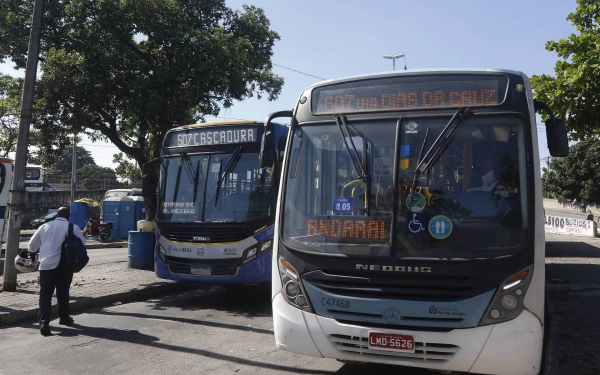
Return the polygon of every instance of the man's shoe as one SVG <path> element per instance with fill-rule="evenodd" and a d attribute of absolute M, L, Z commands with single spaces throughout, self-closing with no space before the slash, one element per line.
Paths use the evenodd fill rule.
<path fill-rule="evenodd" d="M 40 334 L 43 336 L 51 336 L 51 334 L 50 330 L 49 325 L 44 324 L 40 326 Z"/>
<path fill-rule="evenodd" d="M 64 325 L 69 325 L 74 323 L 74 319 L 72 317 L 68 316 L 59 319 L 59 324 Z"/>

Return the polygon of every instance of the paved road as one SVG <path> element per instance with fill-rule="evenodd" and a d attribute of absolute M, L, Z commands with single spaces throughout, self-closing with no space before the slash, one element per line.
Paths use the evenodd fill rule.
<path fill-rule="evenodd" d="M 23 374 L 50 373 L 73 374 L 212 374 L 338 374 L 343 375 L 378 374 L 431 375 L 429 371 L 378 365 L 346 365 L 331 359 L 318 359 L 277 350 L 274 345 L 270 290 L 262 288 L 231 290 L 215 288 L 179 294 L 159 299 L 94 310 L 74 316 L 76 323 L 74 327 L 50 326 L 55 334 L 47 339 L 41 336 L 36 325 L 32 323 L 0 330 L 0 374 Z"/>
<path fill-rule="evenodd" d="M 88 252 L 90 259 L 89 265 L 96 265 L 108 263 L 123 262 L 127 261 L 128 255 L 128 248 L 106 248 L 104 249 L 89 249 Z M 4 275 L 3 274 L 4 268 L 4 258 L 0 258 L 0 276 Z"/>

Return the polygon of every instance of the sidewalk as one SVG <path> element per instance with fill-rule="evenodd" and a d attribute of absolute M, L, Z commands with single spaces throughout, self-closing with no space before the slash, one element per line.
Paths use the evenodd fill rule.
<path fill-rule="evenodd" d="M 74 275 L 71 291 L 70 310 L 74 312 L 100 306 L 104 306 L 116 303 L 124 303 L 189 289 L 198 285 L 176 283 L 169 280 L 163 280 L 156 277 L 153 271 L 133 269 L 127 267 L 127 262 L 118 262 L 85 267 L 80 273 Z M 37 320 L 39 292 L 39 272 L 18 274 L 17 292 L 0 292 L 0 326 L 27 320 Z M 56 299 L 53 297 L 53 311 L 56 311 Z"/>

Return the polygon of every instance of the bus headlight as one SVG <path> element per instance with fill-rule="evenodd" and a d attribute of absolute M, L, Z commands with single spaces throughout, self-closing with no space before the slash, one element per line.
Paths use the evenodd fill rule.
<path fill-rule="evenodd" d="M 246 263 L 256 258 L 258 248 L 257 245 L 246 250 L 245 255 L 243 261 L 243 263 Z"/>
<path fill-rule="evenodd" d="M 270 249 L 272 245 L 272 240 L 266 240 L 260 247 L 260 251 L 262 252 Z"/>
<path fill-rule="evenodd" d="M 501 307 L 507 311 L 512 311 L 516 309 L 518 304 L 517 298 L 511 294 L 507 294 L 502 296 L 501 301 Z"/>
<path fill-rule="evenodd" d="M 160 258 L 164 261 L 166 261 L 166 251 L 164 247 L 159 243 L 157 243 L 158 253 Z"/>
<path fill-rule="evenodd" d="M 281 293 L 289 304 L 304 311 L 313 312 L 304 290 L 298 273 L 292 265 L 282 257 L 279 257 L 278 262 L 281 280 L 283 285 Z"/>
<path fill-rule="evenodd" d="M 531 267 L 514 275 L 507 279 L 501 284 L 493 298 L 480 322 L 479 326 L 498 323 L 516 318 L 521 313 L 524 308 L 523 301 L 525 293 L 531 280 L 533 267 Z"/>

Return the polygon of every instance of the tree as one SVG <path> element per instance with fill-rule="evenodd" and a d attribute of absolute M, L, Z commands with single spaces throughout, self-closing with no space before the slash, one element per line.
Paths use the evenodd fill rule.
<path fill-rule="evenodd" d="M 570 137 L 575 140 L 580 140 L 590 136 L 598 136 L 600 132 L 600 52 L 600 3 L 596 0 L 577 0 L 578 5 L 575 12 L 569 14 L 567 18 L 577 29 L 578 34 L 573 33 L 568 38 L 557 41 L 550 41 L 545 44 L 547 50 L 556 52 L 561 59 L 555 65 L 555 77 L 547 75 L 532 76 L 531 81 L 535 97 L 549 105 L 557 116 L 565 118 L 567 128 L 570 132 Z"/>
<path fill-rule="evenodd" d="M 552 159 L 549 165 L 549 169 L 543 168 L 542 184 L 544 191 L 551 194 L 558 199 L 583 199 L 587 202 L 594 203 L 600 203 L 600 140 L 596 138 L 591 138 L 580 142 L 570 148 L 568 157 Z"/>
<path fill-rule="evenodd" d="M 131 187 L 140 187 L 142 180 L 142 173 L 141 169 L 129 161 L 123 153 L 113 155 L 113 163 L 117 166 L 115 170 L 116 175 L 123 179 L 128 180 Z"/>
<path fill-rule="evenodd" d="M 269 28 L 270 24 L 262 9 L 252 6 L 244 6 L 243 11 L 234 11 L 225 6 L 225 0 L 108 0 L 93 2 L 86 0 L 56 0 L 47 3 L 44 18 L 45 26 L 41 49 L 41 63 L 42 77 L 38 83 L 37 99 L 40 103 L 40 119 L 35 125 L 46 136 L 40 138 L 41 146 L 47 152 L 66 146 L 61 142 L 67 133 L 84 132 L 92 139 L 108 139 L 124 154 L 137 161 L 140 166 L 159 156 L 161 143 L 166 132 L 174 127 L 202 120 L 204 115 L 217 115 L 221 107 L 228 108 L 236 100 L 267 95 L 270 101 L 278 97 L 284 80 L 272 72 L 272 48 L 279 35 Z M 31 12 L 31 2 L 24 0 L 3 0 L 0 5 L 0 60 L 9 56 L 18 67 L 24 67 L 27 49 L 26 28 Z M 153 220 L 155 213 L 156 199 L 153 188 L 146 190 L 152 193 L 146 200 L 148 219 Z M 157 182 L 157 168 L 147 167 L 145 181 Z"/>
<path fill-rule="evenodd" d="M 58 159 L 57 163 L 50 169 L 58 173 L 70 173 L 72 170 L 72 149 L 65 149 L 62 153 Z M 90 152 L 86 149 L 80 146 L 76 146 L 76 167 L 78 172 L 80 168 L 90 165 L 97 166 Z"/>
<path fill-rule="evenodd" d="M 106 190 L 119 188 L 123 187 L 123 184 L 119 182 L 116 177 L 115 171 L 107 167 L 102 167 L 89 164 L 81 168 L 77 169 L 77 182 L 78 186 L 82 186 L 88 190 L 94 190 L 99 189 Z"/>
<path fill-rule="evenodd" d="M 21 96 L 23 81 L 22 79 L 17 79 L 7 75 L 0 74 L 0 157 L 7 158 L 10 152 L 15 152 L 19 125 L 19 115 L 21 103 Z"/>

